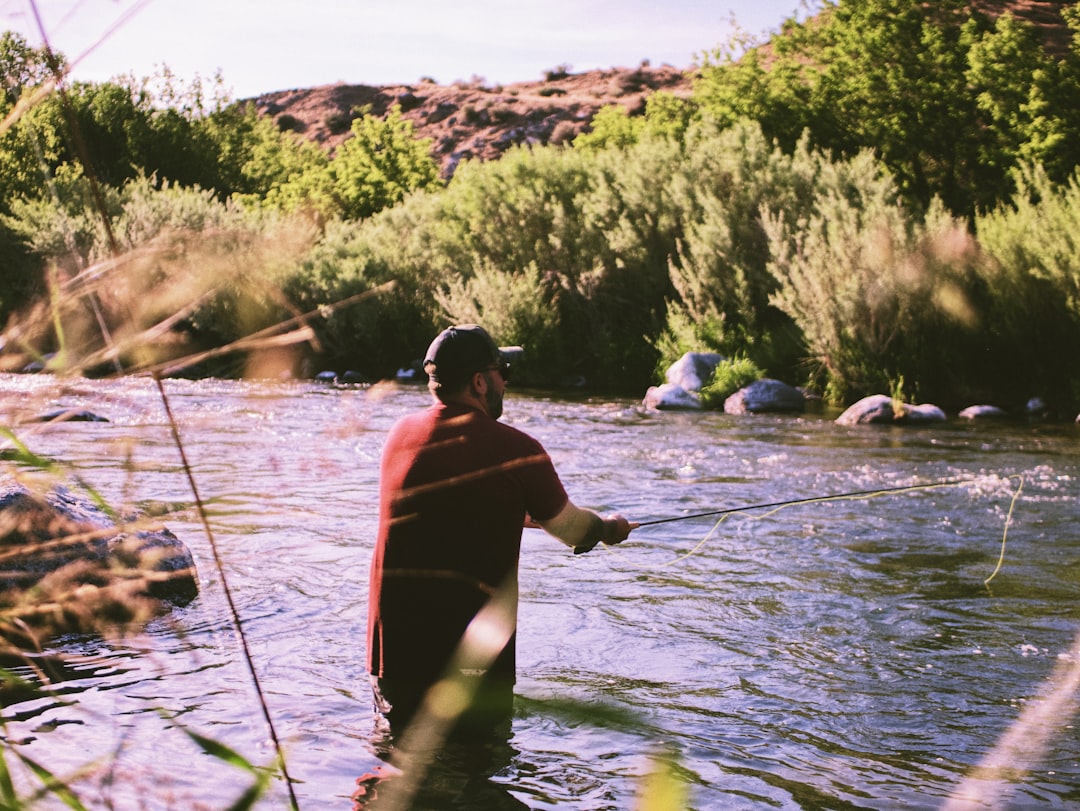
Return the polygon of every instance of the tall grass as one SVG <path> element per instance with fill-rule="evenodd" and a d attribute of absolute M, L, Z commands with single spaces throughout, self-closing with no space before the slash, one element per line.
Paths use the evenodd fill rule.
<path fill-rule="evenodd" d="M 150 620 L 163 615 L 163 588 L 174 594 L 168 571 L 155 571 L 155 556 L 176 552 L 143 545 L 138 532 L 160 530 L 159 516 L 148 518 L 111 505 L 83 476 L 60 460 L 46 458 L 32 451 L 36 431 L 49 429 L 48 421 L 18 431 L 2 426 L 0 480 L 6 495 L 21 489 L 27 494 L 0 512 L 0 560 L 5 586 L 0 599 L 0 707 L 61 706 L 71 700 L 64 682 L 73 678 L 64 642 L 101 636 L 109 640 L 128 639 L 139 634 Z M 52 800 L 74 810 L 99 807 L 99 798 L 114 796 L 117 778 L 131 780 L 122 793 L 131 793 L 151 807 L 166 801 L 174 790 L 149 778 L 124 778 L 124 746 L 119 747 L 104 761 L 96 759 L 60 772 L 53 763 L 31 755 L 22 734 L 9 729 L 9 721 L 21 721 L 26 710 L 17 709 L 0 717 L 0 807 L 14 810 L 40 807 Z M 248 808 L 266 793 L 276 769 L 257 766 L 219 742 L 173 722 L 202 753 L 250 774 L 251 784 L 238 783 L 239 798 L 227 806 L 236 809 Z M 64 500 L 77 508 L 71 515 L 57 511 L 44 500 L 45 493 L 65 492 Z M 41 403 L 23 398 L 19 410 L 4 416 L 15 424 L 20 414 L 31 416 Z M 88 508 L 115 519 L 115 524 L 103 525 L 76 517 Z M 116 720 L 86 711 L 94 723 L 111 726 Z M 194 578 L 193 571 L 174 574 Z"/>
<path fill-rule="evenodd" d="M 734 356 L 715 383 L 717 399 L 744 380 L 767 372 L 815 383 L 836 403 L 877 391 L 959 404 L 975 396 L 1012 402 L 1043 391 L 1074 407 L 1080 396 L 1080 363 L 1071 351 L 1080 336 L 1080 249 L 1074 231 L 1080 209 L 1078 180 L 1056 188 L 1036 166 L 1025 171 L 1014 201 L 976 217 L 973 230 L 934 204 L 926 215 L 905 210 L 892 180 L 869 153 L 841 161 L 800 143 L 787 152 L 765 138 L 756 123 L 699 121 L 674 135 L 653 135 L 610 147 L 514 149 L 495 164 L 465 163 L 445 189 L 413 193 L 391 208 L 359 221 L 315 217 L 246 195 L 229 202 L 216 192 L 138 177 L 95 195 L 83 170 L 67 166 L 48 178 L 48 195 L 9 200 L 3 224 L 43 263 L 42 294 L 5 325 L 0 368 L 14 371 L 36 361 L 59 377 L 124 373 L 221 374 L 265 378 L 309 375 L 315 364 L 343 365 L 383 377 L 413 360 L 446 321 L 484 322 L 500 342 L 526 346 L 525 381 L 545 386 L 583 374 L 593 385 L 643 389 L 663 362 L 689 349 L 714 349 Z M 0 804 L 17 809 L 50 795 L 71 808 L 85 807 L 74 786 L 83 775 L 56 775 L 9 744 L 0 756 Z M 266 789 L 271 772 L 193 730 L 183 731 L 200 750 L 245 772 L 251 780 L 230 807 L 249 808 Z M 641 808 L 678 807 L 685 800 L 665 754 L 653 778 L 642 786 Z M 9 430 L 4 473 L 46 466 Z M 9 688 L 47 695 L 48 673 L 8 673 Z M 36 786 L 26 795 L 16 788 L 17 769 Z M 132 627 L 146 616 L 129 604 Z M 117 623 L 86 628 L 114 633 Z"/>

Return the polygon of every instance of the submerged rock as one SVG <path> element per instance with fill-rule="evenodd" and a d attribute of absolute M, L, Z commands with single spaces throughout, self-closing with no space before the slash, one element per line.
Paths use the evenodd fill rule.
<path fill-rule="evenodd" d="M 25 422 L 110 422 L 107 418 L 87 410 L 71 409 L 60 409 L 45 413 L 29 419 Z"/>
<path fill-rule="evenodd" d="M 0 484 L 0 635 L 18 647 L 38 647 L 46 640 L 57 635 L 131 628 L 194 599 L 198 592 L 196 564 L 188 548 L 167 529 L 134 515 L 112 516 L 96 504 L 59 487 L 41 495 L 12 482 Z"/>

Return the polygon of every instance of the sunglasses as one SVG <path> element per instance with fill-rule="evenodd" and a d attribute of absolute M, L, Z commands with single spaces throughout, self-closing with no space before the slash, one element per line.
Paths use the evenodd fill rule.
<path fill-rule="evenodd" d="M 497 371 L 504 381 L 505 382 L 509 381 L 511 374 L 511 367 L 509 362 L 505 361 L 500 361 L 499 363 L 486 367 L 485 366 L 485 371 Z"/>

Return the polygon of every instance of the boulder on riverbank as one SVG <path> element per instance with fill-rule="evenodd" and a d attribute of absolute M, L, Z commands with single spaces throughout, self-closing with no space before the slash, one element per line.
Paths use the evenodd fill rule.
<path fill-rule="evenodd" d="M 188 548 L 167 529 L 132 515 L 115 518 L 100 507 L 59 487 L 41 495 L 13 482 L 0 482 L 0 637 L 16 648 L 31 649 L 60 634 L 102 632 L 133 629 L 176 606 L 188 604 L 198 593 L 196 565 Z"/>
<path fill-rule="evenodd" d="M 678 386 L 688 392 L 699 393 L 714 375 L 717 367 L 724 359 L 719 353 L 687 352 L 667 369 L 665 376 L 665 381 L 672 385 Z"/>
<path fill-rule="evenodd" d="M 701 399 L 701 391 L 713 378 L 724 357 L 717 353 L 688 352 L 668 368 L 665 374 L 665 383 L 648 388 L 643 403 L 646 407 L 661 410 L 701 410 L 707 407 Z M 788 413 L 805 411 L 807 397 L 799 390 L 781 381 L 769 378 L 761 378 L 736 391 L 724 400 L 723 411 L 731 414 Z"/>
<path fill-rule="evenodd" d="M 700 392 L 704 385 L 711 379 L 723 357 L 716 353 L 687 352 L 667 369 L 665 376 L 665 383 L 648 389 L 643 401 L 646 407 L 661 410 L 700 410 L 704 408 L 700 398 Z"/>
<path fill-rule="evenodd" d="M 649 387 L 642 402 L 646 407 L 661 410 L 700 410 L 704 407 L 697 392 L 690 392 L 675 384 L 665 383 L 658 386 Z"/>
<path fill-rule="evenodd" d="M 782 413 L 800 413 L 805 410 L 806 402 L 805 395 L 797 389 L 781 381 L 769 378 L 762 378 L 744 387 L 728 397 L 724 404 L 724 412 L 732 414 Z"/>

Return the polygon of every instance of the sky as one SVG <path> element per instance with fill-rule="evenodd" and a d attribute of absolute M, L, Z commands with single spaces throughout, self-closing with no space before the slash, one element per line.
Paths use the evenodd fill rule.
<path fill-rule="evenodd" d="M 565 65 L 574 73 L 614 67 L 637 67 L 643 60 L 685 68 L 727 40 L 736 28 L 755 35 L 772 31 L 801 8 L 800 0 L 431 0 L 35 0 L 0 0 L 0 29 L 18 32 L 34 47 L 42 45 L 42 26 L 52 48 L 67 57 L 75 80 L 99 82 L 130 73 L 139 78 L 159 75 L 164 65 L 179 80 L 212 79 L 219 71 L 233 98 L 249 98 L 274 91 L 338 83 L 371 85 L 412 84 L 429 77 L 442 85 L 481 78 L 488 85 L 540 80 L 548 70 Z"/>

